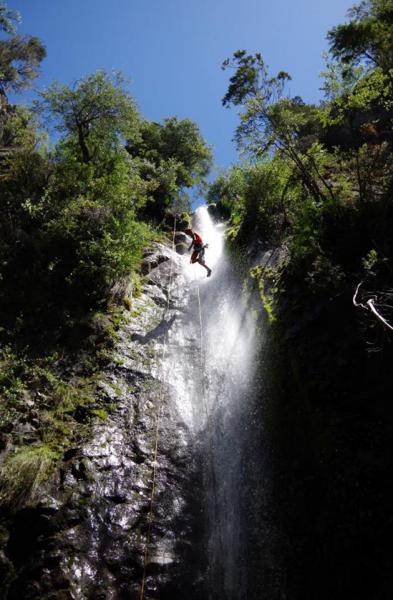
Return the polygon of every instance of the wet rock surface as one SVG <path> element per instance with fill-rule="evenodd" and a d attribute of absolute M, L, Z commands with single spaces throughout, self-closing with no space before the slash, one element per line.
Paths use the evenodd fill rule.
<path fill-rule="evenodd" d="M 70 599 L 139 599 L 143 579 L 145 598 L 183 598 L 186 593 L 194 598 L 205 597 L 198 587 L 203 578 L 191 570 L 196 568 L 194 557 L 199 551 L 194 521 L 200 513 L 200 475 L 195 449 L 191 451 L 190 434 L 171 399 L 169 378 L 163 367 L 163 360 L 174 323 L 180 318 L 187 298 L 187 288 L 179 267 L 179 256 L 164 246 L 158 244 L 144 259 L 145 284 L 141 296 L 134 299 L 120 331 L 114 358 L 100 379 L 98 393 L 108 406 L 108 417 L 96 420 L 89 441 L 66 451 L 53 478 L 33 505 L 20 509 L 13 517 L 8 529 L 4 555 L 0 557 L 1 598 L 11 600 L 47 598 Z M 27 428 L 20 434 L 28 437 L 32 433 Z"/>

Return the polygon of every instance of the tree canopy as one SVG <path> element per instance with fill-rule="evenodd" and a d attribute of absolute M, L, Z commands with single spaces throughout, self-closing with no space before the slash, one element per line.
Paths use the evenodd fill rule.
<path fill-rule="evenodd" d="M 335 27 L 329 31 L 328 36 L 332 56 L 347 64 L 363 62 L 371 68 L 380 67 L 386 71 L 391 69 L 393 61 L 393 0 L 364 0 L 349 11 L 350 22 Z"/>
<path fill-rule="evenodd" d="M 42 43 L 37 37 L 31 36 L 21 36 L 16 34 L 16 24 L 20 19 L 19 13 L 9 10 L 5 4 L 0 4 L 0 29 L 6 33 L 9 37 L 0 40 L 0 93 L 5 94 L 10 91 L 20 91 L 30 85 L 33 80 L 37 77 L 40 64 L 46 55 L 46 51 Z"/>
<path fill-rule="evenodd" d="M 136 283 L 143 248 L 157 233 L 156 228 L 164 218 L 167 210 L 189 208 L 186 190 L 203 183 L 211 164 L 211 153 L 196 124 L 187 119 L 168 118 L 162 123 L 154 123 L 142 118 L 122 74 L 109 75 L 102 71 L 87 75 L 71 85 L 55 82 L 42 92 L 32 107 L 9 105 L 6 93 L 26 88 L 37 75 L 45 50 L 41 42 L 33 36 L 18 36 L 15 30 L 20 15 L 0 4 L 0 27 L 6 37 L 0 41 L 0 91 L 3 98 L 0 109 L 0 338 L 11 339 L 39 333 L 41 337 L 50 335 L 54 344 L 93 316 L 96 310 L 103 310 L 111 298 L 114 287 L 124 279 Z"/>
<path fill-rule="evenodd" d="M 52 84 L 48 89 L 41 93 L 42 102 L 38 106 L 48 118 L 53 120 L 56 128 L 74 141 L 78 148 L 82 162 L 87 163 L 118 147 L 128 138 L 136 134 L 138 127 L 139 115 L 134 101 L 124 88 L 124 82 L 121 75 L 110 78 L 103 72 L 98 72 L 79 81 L 72 87 L 56 83 Z"/>
<path fill-rule="evenodd" d="M 196 185 L 200 185 L 210 170 L 212 162 L 212 154 L 195 123 L 187 119 L 180 120 L 174 116 L 164 120 L 163 124 L 145 121 L 140 126 L 139 135 L 132 140 L 128 140 L 127 149 L 131 156 L 140 160 L 142 175 L 147 181 L 157 178 L 160 183 L 153 192 L 144 212 L 146 216 L 150 216 L 154 213 L 162 215 L 166 209 L 172 205 L 184 206 L 184 201 L 181 197 L 182 190 L 191 188 Z"/>
<path fill-rule="evenodd" d="M 349 11 L 349 21 L 332 29 L 328 34 L 330 46 L 322 84 L 326 97 L 319 105 L 307 104 L 300 98 L 290 96 L 286 84 L 291 78 L 285 70 L 272 77 L 261 54 L 239 50 L 223 63 L 223 68 L 231 71 L 223 105 L 241 107 L 240 119 L 236 134 L 237 147 L 246 152 L 246 160 L 218 177 L 210 186 L 209 196 L 226 214 L 231 213 L 230 235 L 234 244 L 245 245 L 250 235 L 258 237 L 267 245 L 286 248 L 286 258 L 267 286 L 279 307 L 286 294 L 275 281 L 296 281 L 303 294 L 303 308 L 312 307 L 316 296 L 352 293 L 360 279 L 367 281 L 371 291 L 379 286 L 382 310 L 388 316 L 390 308 L 382 302 L 393 285 L 387 266 L 393 255 L 393 239 L 390 224 L 392 216 L 393 163 L 392 159 L 393 139 L 392 121 L 393 117 L 393 4 L 391 0 L 366 0 Z M 266 282 L 272 274 L 262 269 L 255 276 Z M 374 317 L 370 316 L 370 329 L 374 324 Z M 367 298 L 366 286 L 361 288 Z"/>

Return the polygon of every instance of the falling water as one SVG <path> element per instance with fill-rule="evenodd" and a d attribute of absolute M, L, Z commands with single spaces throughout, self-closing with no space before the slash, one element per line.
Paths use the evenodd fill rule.
<path fill-rule="evenodd" d="M 266 509 L 264 480 L 266 469 L 260 465 L 264 453 L 260 439 L 260 395 L 255 393 L 256 343 L 255 328 L 238 275 L 226 253 L 223 228 L 212 223 L 205 207 L 195 213 L 193 225 L 208 245 L 206 260 L 213 273 L 208 279 L 204 268 L 160 244 L 145 258 L 150 270 L 141 297 L 132 299 L 135 316 L 128 316 L 120 330 L 113 359 L 99 380 L 99 392 L 108 404 L 108 418 L 95 421 L 90 439 L 64 453 L 57 481 L 59 486 L 50 485 L 47 504 L 21 512 L 6 544 L 11 551 L 22 549 L 15 565 L 20 570 L 9 598 L 31 598 L 52 596 L 51 592 L 66 585 L 64 597 L 115 600 L 125 599 L 198 600 L 282 600 L 285 596 L 269 592 L 260 573 L 272 564 L 269 538 L 273 523 Z M 30 562 L 25 565 L 25 551 Z"/>
<path fill-rule="evenodd" d="M 241 287 L 225 251 L 223 229 L 213 223 L 205 207 L 201 207 L 195 212 L 193 227 L 208 245 L 205 257 L 206 263 L 214 272 L 209 279 L 200 264 L 189 265 L 189 256 L 181 257 L 185 288 L 189 289 L 180 325 L 171 332 L 169 353 L 166 366 L 179 412 L 194 438 L 195 448 L 203 456 L 204 490 L 196 490 L 197 494 L 204 494 L 204 525 L 208 532 L 206 544 L 208 567 L 207 579 L 208 597 L 215 600 L 239 600 L 244 597 L 242 558 L 243 541 L 241 512 L 242 468 L 242 445 L 245 439 L 244 418 L 249 400 L 255 354 L 254 325 L 242 296 Z"/>

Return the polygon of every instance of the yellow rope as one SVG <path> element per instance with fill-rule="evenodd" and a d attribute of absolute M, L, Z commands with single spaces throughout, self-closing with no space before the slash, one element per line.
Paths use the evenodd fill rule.
<path fill-rule="evenodd" d="M 158 453 L 158 447 L 160 434 L 159 427 L 160 423 L 162 406 L 164 383 L 164 371 L 160 391 L 159 401 L 157 405 L 155 431 L 155 440 L 153 456 L 152 487 L 150 498 L 150 505 L 148 517 L 149 523 L 144 552 L 144 563 L 140 591 L 140 600 L 143 600 L 145 596 L 145 590 L 149 550 L 151 539 L 151 534 L 153 519 L 153 514 L 154 500 L 156 489 L 157 459 Z M 165 315 L 169 308 L 171 287 L 173 270 L 173 260 L 171 260 L 167 296 L 167 302 L 164 314 Z M 161 361 L 162 365 L 166 356 L 167 338 L 168 332 L 165 333 Z M 176 220 L 176 216 L 175 214 L 172 241 L 172 249 L 174 252 L 175 246 Z"/>
<path fill-rule="evenodd" d="M 148 519 L 149 523 L 144 552 L 144 563 L 139 600 L 144 600 L 148 560 L 154 511 L 153 511 L 156 486 L 157 461 L 159 438 L 159 426 L 160 422 L 162 405 L 164 382 L 164 377 L 162 382 L 160 395 L 156 413 L 155 442 L 153 457 L 152 486 Z M 213 433 L 212 426 L 206 399 L 206 381 L 204 365 L 203 342 L 203 324 L 199 285 L 197 282 L 197 290 L 200 333 L 200 367 L 202 375 L 202 392 L 204 405 L 209 433 L 210 458 L 213 489 L 215 504 L 215 510 L 217 511 L 218 500 L 217 493 L 217 486 L 214 465 L 214 456 Z M 165 313 L 169 309 L 173 262 L 172 260 L 170 270 L 167 299 L 167 303 Z M 162 364 L 166 353 L 167 339 L 165 336 L 163 345 L 162 360 Z M 175 216 L 172 243 L 172 250 L 175 246 L 176 218 Z"/>

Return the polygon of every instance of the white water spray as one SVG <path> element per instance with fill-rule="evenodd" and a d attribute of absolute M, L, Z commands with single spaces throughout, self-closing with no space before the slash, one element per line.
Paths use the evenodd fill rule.
<path fill-rule="evenodd" d="M 254 327 L 231 264 L 225 253 L 223 228 L 213 224 L 206 208 L 201 206 L 195 213 L 193 227 L 208 245 L 205 256 L 206 264 L 214 270 L 212 276 L 207 279 L 205 269 L 198 264 L 189 265 L 189 254 L 181 258 L 185 286 L 189 286 L 189 293 L 184 303 L 184 313 L 169 335 L 169 350 L 166 367 L 178 410 L 204 456 L 206 509 L 205 519 L 209 522 L 210 538 L 208 543 L 209 573 L 209 598 L 224 600 L 237 600 L 241 598 L 241 573 L 239 568 L 241 548 L 240 504 L 241 468 L 241 440 L 244 436 L 242 429 L 242 416 L 247 410 L 250 382 L 253 376 L 254 342 Z"/>

